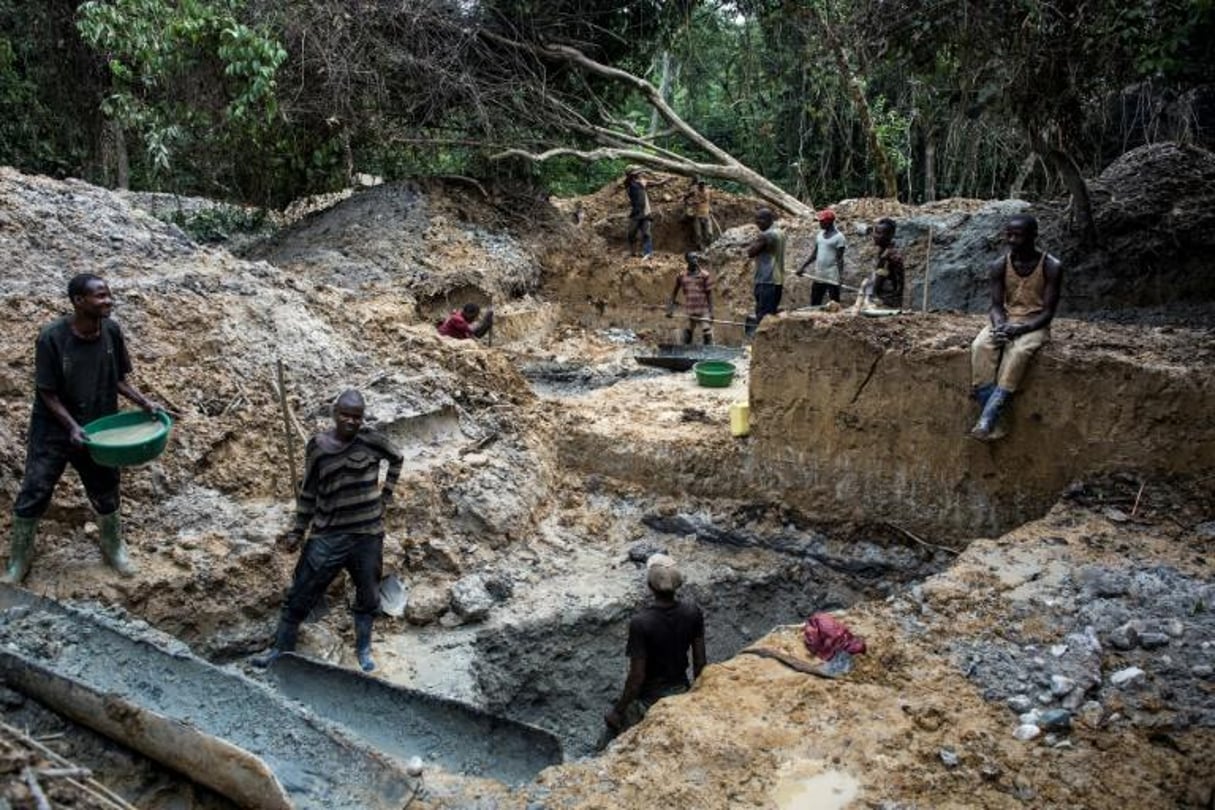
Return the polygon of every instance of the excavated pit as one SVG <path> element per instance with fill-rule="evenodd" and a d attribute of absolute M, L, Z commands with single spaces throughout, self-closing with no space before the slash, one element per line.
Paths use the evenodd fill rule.
<path fill-rule="evenodd" d="M 1089 623 L 1107 634 L 1160 590 L 1146 589 L 1101 614 L 1058 617 L 1058 639 L 1038 621 L 1057 596 L 1055 563 L 1026 565 L 1025 581 L 1043 589 L 1021 612 L 1004 613 L 996 596 L 971 596 L 1009 573 L 1009 546 L 1031 557 L 1084 550 L 1101 534 L 1063 514 L 1047 539 L 979 540 L 952 566 L 959 546 L 1045 514 L 1071 480 L 1116 469 L 1142 469 L 1155 478 L 1208 471 L 1213 463 L 1203 400 L 1211 385 L 1210 321 L 1117 329 L 1062 319 L 1014 412 L 1016 442 L 988 449 L 966 443 L 966 346 L 981 318 L 914 314 L 875 322 L 843 315 L 795 315 L 766 321 L 730 389 L 700 389 L 690 375 L 649 370 L 632 360 L 640 346 L 670 342 L 681 324 L 660 311 L 682 259 L 673 252 L 643 263 L 603 251 L 599 237 L 554 228 L 545 247 L 486 232 L 449 206 L 412 188 L 380 190 L 264 246 L 261 264 L 203 251 L 114 204 L 102 190 L 0 174 L 25 242 L 3 255 L 13 268 L 12 332 L 3 343 L 0 469 L 16 491 L 34 329 L 62 309 L 60 285 L 45 266 L 102 266 L 124 303 L 117 316 L 132 336 L 140 384 L 186 413 L 162 462 L 124 478 L 124 509 L 141 577 L 117 582 L 99 560 L 89 512 L 74 480 L 57 496 L 29 585 L 44 594 L 119 604 L 209 655 L 232 661 L 266 644 L 295 558 L 274 551 L 273 537 L 290 523 L 290 498 L 273 377 L 274 354 L 285 359 L 300 438 L 325 426 L 336 386 L 357 385 L 368 395 L 369 417 L 404 446 L 408 461 L 388 527 L 385 563 L 430 610 L 376 622 L 377 677 L 435 701 L 458 700 L 491 717 L 438 739 L 429 726 L 402 745 L 390 710 L 351 712 L 333 690 L 306 683 L 298 695 L 349 725 L 349 734 L 397 757 L 422 752 L 435 807 L 494 806 L 486 783 L 523 784 L 499 805 L 586 806 L 790 807 L 806 785 L 844 774 L 871 805 L 932 806 L 985 792 L 984 808 L 1051 792 L 1087 769 L 1057 750 L 1014 742 L 1004 696 L 1043 690 L 1039 655 Z M 666 700 L 640 728 L 591 762 L 604 712 L 624 684 L 627 620 L 647 600 L 642 559 L 661 548 L 675 555 L 688 577 L 683 595 L 705 608 L 711 666 L 691 695 Z M 749 655 L 727 660 L 756 640 L 805 656 L 797 628 L 812 610 L 836 609 L 873 644 L 851 679 L 821 683 Z M 1207 679 L 1130 698 L 1104 686 L 1087 694 L 1151 720 L 1161 700 L 1209 701 L 1209 625 L 1186 626 L 1182 677 Z M 740 252 L 749 230 L 727 232 L 703 260 L 718 280 L 717 314 L 738 320 L 750 307 L 750 276 Z M 555 734 L 571 763 L 543 771 L 549 756 L 485 764 L 495 715 Z M 350 669 L 352 638 L 339 584 L 328 614 L 305 626 L 304 653 Z M 436 339 L 431 320 L 468 298 L 496 304 L 492 346 Z M 1140 763 L 1155 785 L 1172 768 L 1117 725 L 1118 737 L 1076 734 L 1077 755 Z M 473 617 L 454 595 L 477 577 L 493 584 L 492 603 Z M 1072 676 L 1096 672 L 1079 641 L 1052 661 Z M 750 396 L 752 437 L 731 437 L 727 406 Z M 55 194 L 61 217 L 24 216 L 23 195 L 44 202 Z M 1189 573 L 1183 584 L 1210 605 L 1209 570 Z M 808 279 L 789 279 L 787 307 L 808 304 Z M 1113 663 L 1159 668 L 1158 657 L 1130 650 Z M 795 254 L 809 244 L 813 223 L 790 223 Z M 345 227 L 383 205 L 392 216 L 360 230 Z M 137 233 L 146 255 L 137 259 L 111 233 Z M 720 324 L 717 341 L 738 344 L 742 328 Z M 942 749 L 960 753 L 961 769 L 941 770 Z M 1134 491 L 1120 507 L 1134 520 L 1139 499 Z M 984 545 L 999 548 L 975 566 Z M 1183 580 L 1157 576 L 1165 590 Z"/>
<path fill-rule="evenodd" d="M 647 597 L 639 591 L 631 598 L 552 618 L 537 618 L 479 634 L 475 644 L 474 674 L 482 698 L 490 711 L 546 728 L 561 737 L 568 753 L 575 757 L 595 753 L 603 728 L 603 712 L 619 697 L 628 663 L 624 653 L 629 621 Z M 710 664 L 728 660 L 775 627 L 793 623 L 817 610 L 842 608 L 864 599 L 887 595 L 864 581 L 825 581 L 820 568 L 812 563 L 792 561 L 766 575 L 745 575 L 722 569 L 717 578 L 684 586 L 679 598 L 696 603 L 705 611 L 707 656 Z"/>
<path fill-rule="evenodd" d="M 560 737 L 567 757 L 577 758 L 595 753 L 603 729 L 602 712 L 620 695 L 627 663 L 624 653 L 629 619 L 650 598 L 644 586 L 644 559 L 661 550 L 679 558 L 686 580 L 679 597 L 699 604 L 706 614 L 706 639 L 709 662 L 725 661 L 776 627 L 799 623 L 816 610 L 844 608 L 862 601 L 885 598 L 942 569 L 951 557 L 946 551 L 901 544 L 889 530 L 839 526 L 820 530 L 763 504 L 720 504 L 695 511 L 651 510 L 632 500 L 600 495 L 593 501 L 597 512 L 617 516 L 620 525 L 631 527 L 630 541 L 595 549 L 590 538 L 566 537 L 569 566 L 495 608 L 483 624 L 413 632 L 387 639 L 387 676 L 427 692 L 477 705 L 494 714 L 542 728 Z"/>

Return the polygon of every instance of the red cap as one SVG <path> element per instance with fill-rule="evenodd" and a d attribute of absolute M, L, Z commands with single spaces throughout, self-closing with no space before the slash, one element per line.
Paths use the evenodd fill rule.
<path fill-rule="evenodd" d="M 836 218 L 835 212 L 830 209 L 823 209 L 817 213 L 817 220 L 820 222 L 834 222 Z"/>

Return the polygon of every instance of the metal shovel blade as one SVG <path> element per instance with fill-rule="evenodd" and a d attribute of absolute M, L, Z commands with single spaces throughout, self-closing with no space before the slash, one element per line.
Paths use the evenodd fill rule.
<path fill-rule="evenodd" d="M 407 601 L 407 593 L 403 584 L 396 575 L 392 574 L 382 579 L 379 586 L 380 604 L 380 611 L 388 616 L 396 618 L 403 616 Z"/>

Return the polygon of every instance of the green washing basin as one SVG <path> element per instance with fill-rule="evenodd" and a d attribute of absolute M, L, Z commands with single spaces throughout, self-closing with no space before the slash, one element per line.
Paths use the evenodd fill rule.
<path fill-rule="evenodd" d="M 154 416 L 142 411 L 124 411 L 94 420 L 83 427 L 86 437 L 85 445 L 94 461 L 100 465 L 110 467 L 135 466 L 152 460 L 159 456 L 165 448 L 172 426 L 172 419 L 164 411 Z"/>
<path fill-rule="evenodd" d="M 692 367 L 699 385 L 706 387 L 728 387 L 732 382 L 735 372 L 735 366 L 732 362 L 717 360 L 705 360 L 697 363 Z"/>

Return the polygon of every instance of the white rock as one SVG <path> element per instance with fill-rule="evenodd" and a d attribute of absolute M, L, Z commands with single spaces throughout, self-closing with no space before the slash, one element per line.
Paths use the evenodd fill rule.
<path fill-rule="evenodd" d="M 1021 713 L 1029 711 L 1032 707 L 1032 703 L 1029 697 L 1023 694 L 1019 694 L 1008 698 L 1007 703 L 1008 707 L 1016 712 Z"/>
<path fill-rule="evenodd" d="M 1038 726 L 1031 724 L 1022 724 L 1014 732 L 1013 736 L 1018 740 L 1023 741 L 1030 741 L 1040 736 L 1041 730 Z"/>
<path fill-rule="evenodd" d="M 1070 693 L 1075 688 L 1075 680 L 1059 675 L 1053 675 L 1050 680 L 1050 689 L 1053 696 L 1062 697 Z"/>
<path fill-rule="evenodd" d="M 1056 658 L 1061 657 L 1067 652 L 1068 648 L 1067 644 L 1059 644 L 1051 646 L 1050 650 L 1051 654 Z"/>
<path fill-rule="evenodd" d="M 1146 673 L 1141 669 L 1135 666 L 1131 666 L 1113 673 L 1110 677 L 1110 683 L 1116 686 L 1120 686 L 1125 685 L 1139 678 L 1142 678 Z"/>
<path fill-rule="evenodd" d="M 1100 703 L 1093 701 L 1088 701 L 1081 706 L 1078 712 L 1078 716 L 1083 723 L 1090 728 L 1096 729 L 1100 727 L 1104 711 Z"/>

